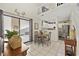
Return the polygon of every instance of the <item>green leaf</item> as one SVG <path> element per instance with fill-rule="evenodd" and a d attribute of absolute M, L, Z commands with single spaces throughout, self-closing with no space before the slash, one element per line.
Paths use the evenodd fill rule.
<path fill-rule="evenodd" d="M 18 32 L 13 30 L 13 31 L 6 30 L 7 34 L 4 35 L 9 39 L 14 35 L 18 35 Z"/>

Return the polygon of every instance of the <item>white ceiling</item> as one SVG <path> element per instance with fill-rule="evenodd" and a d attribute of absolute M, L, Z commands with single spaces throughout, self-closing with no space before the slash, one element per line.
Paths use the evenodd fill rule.
<path fill-rule="evenodd" d="M 46 18 L 50 16 L 52 17 L 50 18 L 54 18 L 54 17 L 58 18 L 58 21 L 67 20 L 69 20 L 71 16 L 72 12 L 74 12 L 74 9 L 76 9 L 76 4 L 71 3 L 67 3 L 65 4 L 64 4 L 49 11 L 42 14 L 40 14 L 40 16 L 45 15 L 42 17 Z"/>
<path fill-rule="evenodd" d="M 14 13 L 14 10 L 17 9 L 18 9 L 19 12 L 25 12 L 27 17 L 33 17 L 37 15 L 40 10 L 38 10 L 42 7 L 40 6 L 46 6 L 50 8 L 50 9 L 55 8 L 53 7 L 57 4 L 53 3 L 0 3 L 0 9 L 13 13 Z"/>

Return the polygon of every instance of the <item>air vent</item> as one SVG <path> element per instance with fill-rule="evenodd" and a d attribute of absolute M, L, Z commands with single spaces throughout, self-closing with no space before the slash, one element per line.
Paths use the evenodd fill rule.
<path fill-rule="evenodd" d="M 64 3 L 57 3 L 57 6 L 59 6 L 63 4 Z"/>
<path fill-rule="evenodd" d="M 79 3 L 77 3 L 77 6 L 79 6 Z"/>

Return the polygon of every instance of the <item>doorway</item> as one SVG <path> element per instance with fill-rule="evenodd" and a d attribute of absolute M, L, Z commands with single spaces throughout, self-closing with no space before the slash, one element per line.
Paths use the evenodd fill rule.
<path fill-rule="evenodd" d="M 58 23 L 58 36 L 59 40 L 63 40 L 68 38 L 69 34 L 69 32 L 70 26 L 68 22 L 62 21 Z"/>

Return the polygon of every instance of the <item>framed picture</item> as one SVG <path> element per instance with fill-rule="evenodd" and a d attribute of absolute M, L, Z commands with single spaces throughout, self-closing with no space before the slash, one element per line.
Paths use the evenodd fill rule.
<path fill-rule="evenodd" d="M 39 27 L 38 23 L 34 23 L 34 29 L 37 30 L 39 29 Z"/>

